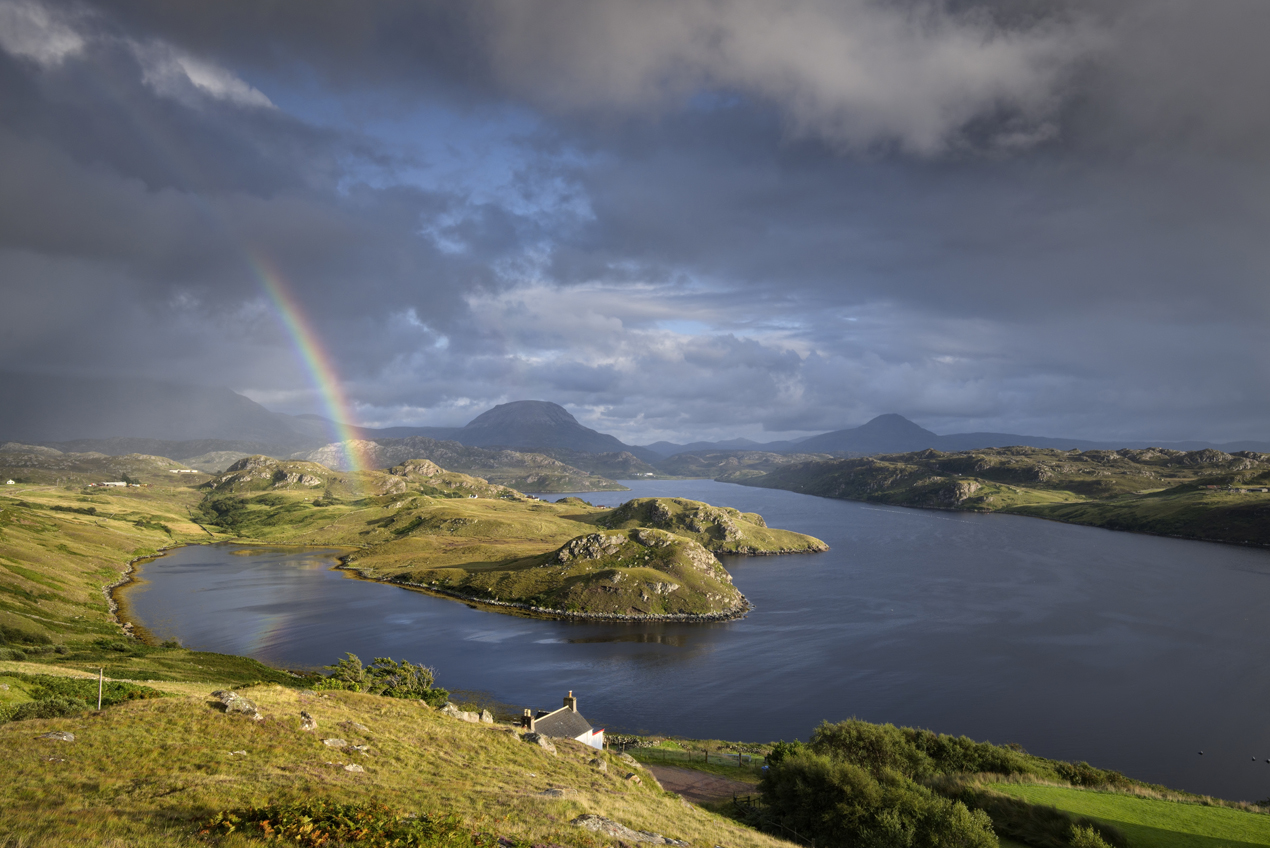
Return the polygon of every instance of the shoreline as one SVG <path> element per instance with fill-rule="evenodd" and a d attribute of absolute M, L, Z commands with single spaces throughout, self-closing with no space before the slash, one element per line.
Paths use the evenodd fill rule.
<path fill-rule="evenodd" d="M 988 515 L 1002 515 L 1046 521 L 1072 526 L 1104 530 L 1111 532 L 1135 534 L 1186 541 L 1235 546 L 1257 549 L 1270 549 L 1270 542 L 1241 541 L 1164 533 L 1143 529 L 1132 529 L 1106 526 L 1094 523 L 1073 521 L 1047 516 L 1030 514 L 1010 508 L 995 510 L 942 506 L 893 503 L 868 499 L 830 496 L 776 487 L 762 486 L 719 480 L 715 482 L 771 491 L 781 491 L 828 500 L 837 500 L 874 506 L 929 511 L 941 511 L 965 514 Z"/>
<path fill-rule="evenodd" d="M 648 614 L 600 613 L 576 612 L 533 606 L 529 604 L 480 598 L 447 589 L 407 581 L 375 578 L 366 574 L 340 557 L 336 568 L 351 573 L 360 579 L 385 585 L 395 586 L 449 600 L 455 600 L 480 608 L 491 608 L 487 611 L 539 619 L 554 620 L 629 623 L 663 622 L 668 623 L 714 623 L 736 620 L 742 618 L 755 608 L 743 594 L 740 606 L 715 613 Z"/>

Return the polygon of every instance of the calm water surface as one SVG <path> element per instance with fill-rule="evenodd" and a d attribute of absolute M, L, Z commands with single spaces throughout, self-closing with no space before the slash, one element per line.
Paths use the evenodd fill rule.
<path fill-rule="evenodd" d="M 609 506 L 639 496 L 682 496 L 762 513 L 770 525 L 813 534 L 832 545 L 828 554 L 724 559 L 738 586 L 757 607 L 743 620 L 713 625 L 564 623 L 516 618 L 345 576 L 322 551 L 276 549 L 235 556 L 242 546 L 188 547 L 147 564 L 124 600 L 133 621 L 193 648 L 246 655 L 289 667 L 324 665 L 350 651 L 366 659 L 386 655 L 431 664 L 447 688 L 485 690 L 507 703 L 555 708 L 566 689 L 576 690 L 584 716 L 614 732 L 655 732 L 698 737 L 756 740 L 804 738 L 818 722 L 854 716 L 1023 745 L 1034 754 L 1088 762 L 1177 788 L 1249 801 L 1270 797 L 1270 618 L 1270 552 L 1112 532 L 1015 517 L 907 510 L 703 481 L 635 481 L 631 493 L 582 495 Z"/>

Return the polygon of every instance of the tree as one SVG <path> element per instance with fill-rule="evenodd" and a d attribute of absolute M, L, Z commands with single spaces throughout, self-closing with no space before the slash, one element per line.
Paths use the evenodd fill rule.
<path fill-rule="evenodd" d="M 366 667 L 355 654 L 347 653 L 345 658 L 324 669 L 330 672 L 315 688 L 321 689 L 354 691 L 390 697 L 422 700 L 434 706 L 440 706 L 448 699 L 449 691 L 434 687 L 435 673 L 432 668 L 413 664 L 406 659 L 398 662 L 386 657 L 379 657 Z"/>

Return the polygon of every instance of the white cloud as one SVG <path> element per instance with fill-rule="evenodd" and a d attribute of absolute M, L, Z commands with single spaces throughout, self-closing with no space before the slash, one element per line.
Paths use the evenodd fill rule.
<path fill-rule="evenodd" d="M 130 46 L 143 68 L 143 82 L 158 94 L 186 102 L 194 89 L 203 95 L 249 107 L 275 108 L 267 96 L 225 68 L 185 53 L 162 42 L 139 43 L 133 42 Z"/>
<path fill-rule="evenodd" d="M 34 60 L 44 66 L 57 65 L 69 56 L 78 52 L 84 47 L 85 40 L 74 28 L 40 4 L 18 0 L 3 0 L 0 4 L 0 48 L 14 56 Z"/>
<path fill-rule="evenodd" d="M 942 0 L 888 4 L 863 0 L 670 0 L 636 3 L 577 0 L 544 4 L 512 0 L 496 0 L 492 51 L 505 81 L 534 99 L 559 109 L 596 108 L 658 109 L 684 102 L 701 90 L 737 91 L 769 101 L 782 111 L 794 134 L 819 137 L 839 147 L 858 149 L 889 142 L 924 156 L 943 152 L 969 123 L 982 117 L 1000 122 L 999 140 L 1009 148 L 1035 143 L 1054 134 L 1052 120 L 1072 68 L 1103 44 L 1094 29 L 1074 20 L 1037 22 L 1022 28 L 1004 28 L 984 14 L 953 13 Z"/>

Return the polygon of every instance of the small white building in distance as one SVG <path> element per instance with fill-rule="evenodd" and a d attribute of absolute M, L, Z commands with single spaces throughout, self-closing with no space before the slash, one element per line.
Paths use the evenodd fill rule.
<path fill-rule="evenodd" d="M 577 712 L 577 700 L 570 690 L 568 694 L 563 700 L 564 706 L 552 712 L 538 711 L 536 715 L 526 708 L 521 722 L 528 732 L 535 732 L 547 737 L 573 739 L 595 748 L 603 750 L 604 744 L 604 728 L 596 729 Z"/>
<path fill-rule="evenodd" d="M 11 479 L 10 479 L 6 481 L 6 485 L 15 485 L 15 481 Z"/>

